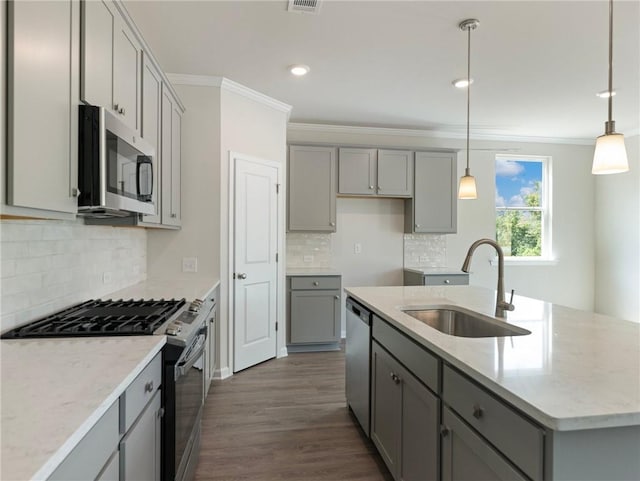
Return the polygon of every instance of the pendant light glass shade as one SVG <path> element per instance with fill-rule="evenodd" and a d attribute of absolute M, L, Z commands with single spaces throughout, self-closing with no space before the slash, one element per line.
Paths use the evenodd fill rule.
<path fill-rule="evenodd" d="M 464 200 L 470 200 L 477 199 L 477 193 L 475 177 L 471 176 L 469 169 L 465 169 L 465 175 L 460 178 L 458 196 L 459 199 Z"/>
<path fill-rule="evenodd" d="M 613 87 L 612 73 L 613 59 L 613 0 L 609 0 L 609 53 L 608 76 L 608 91 L 610 94 L 608 97 L 608 119 L 605 123 L 605 133 L 597 138 L 596 143 L 592 168 L 592 174 L 613 174 L 627 172 L 629 169 L 625 145 L 623 135 L 615 132 L 615 123 L 612 119 Z"/>
<path fill-rule="evenodd" d="M 596 143 L 592 169 L 592 174 L 600 175 L 603 174 L 613 174 L 627 172 L 629 169 L 627 155 L 623 135 L 616 133 L 601 135 L 597 138 Z"/>

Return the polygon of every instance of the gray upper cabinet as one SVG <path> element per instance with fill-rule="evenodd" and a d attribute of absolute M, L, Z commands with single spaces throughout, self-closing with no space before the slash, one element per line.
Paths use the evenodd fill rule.
<path fill-rule="evenodd" d="M 410 197 L 413 193 L 413 151 L 389 150 L 378 150 L 377 185 L 377 195 L 400 197 Z"/>
<path fill-rule="evenodd" d="M 355 148 L 339 148 L 339 184 L 338 193 L 346 195 L 356 195 L 402 197 L 411 197 L 413 187 L 413 151 Z"/>
<path fill-rule="evenodd" d="M 155 148 L 155 157 L 153 167 L 154 176 L 153 179 L 153 202 L 156 208 L 156 215 L 144 215 L 144 222 L 156 224 L 161 223 L 161 171 L 160 167 L 161 151 L 161 117 L 162 95 L 162 79 L 161 74 L 147 55 L 143 55 L 142 72 L 142 112 L 141 133 L 142 137 L 150 143 Z"/>
<path fill-rule="evenodd" d="M 162 184 L 161 209 L 162 223 L 169 226 L 180 227 L 181 223 L 181 135 L 182 109 L 168 88 L 163 87 L 162 94 L 162 139 L 161 156 L 162 170 L 161 174 Z"/>
<path fill-rule="evenodd" d="M 405 233 L 453 233 L 457 232 L 456 159 L 454 153 L 416 152 L 414 166 L 414 189 L 413 198 L 405 201 Z"/>
<path fill-rule="evenodd" d="M 7 2 L 8 10 L 8 64 L 7 197 L 7 205 L 73 214 L 77 212 L 77 157 L 79 53 L 79 5 L 73 1 L 43 2 L 15 2 Z"/>
<path fill-rule="evenodd" d="M 298 231 L 331 232 L 336 232 L 336 149 L 332 147 L 300 146 L 291 145 L 289 149 L 288 176 L 288 230 L 292 232 Z"/>
<path fill-rule="evenodd" d="M 364 195 L 375 195 L 377 183 L 377 157 L 378 153 L 377 149 L 351 148 L 339 148 L 339 185 L 338 192 L 341 194 Z"/>
<path fill-rule="evenodd" d="M 85 102 L 107 108 L 123 120 L 128 126 L 137 131 L 140 129 L 140 104 L 142 48 L 135 35 L 118 13 L 113 2 L 99 1 L 82 1 L 82 62 L 81 99 Z"/>

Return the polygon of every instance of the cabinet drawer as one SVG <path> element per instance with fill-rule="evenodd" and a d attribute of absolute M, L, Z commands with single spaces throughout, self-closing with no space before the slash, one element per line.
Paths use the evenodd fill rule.
<path fill-rule="evenodd" d="M 544 431 L 522 415 L 518 411 L 499 400 L 472 381 L 445 364 L 443 371 L 443 388 L 442 399 L 468 423 L 535 481 L 543 479 L 543 465 Z"/>
<path fill-rule="evenodd" d="M 468 275 L 441 275 L 424 275 L 424 285 L 428 286 L 449 285 L 468 285 Z"/>
<path fill-rule="evenodd" d="M 374 314 L 373 317 L 373 337 L 386 349 L 390 352 L 410 371 L 434 392 L 438 392 L 439 380 L 439 362 L 438 358 L 416 343 Z"/>
<path fill-rule="evenodd" d="M 120 432 L 123 434 L 127 432 L 144 408 L 148 402 L 152 399 L 155 392 L 159 387 L 161 383 L 161 372 L 162 354 L 158 353 L 154 358 L 135 379 L 120 397 Z"/>
<path fill-rule="evenodd" d="M 298 277 L 291 277 L 291 290 L 324 289 L 340 289 L 341 285 L 341 276 L 300 276 Z"/>
<path fill-rule="evenodd" d="M 96 479 L 118 447 L 119 437 L 118 427 L 119 405 L 117 399 L 103 416 L 102 416 L 47 480 L 74 481 L 82 481 Z"/>

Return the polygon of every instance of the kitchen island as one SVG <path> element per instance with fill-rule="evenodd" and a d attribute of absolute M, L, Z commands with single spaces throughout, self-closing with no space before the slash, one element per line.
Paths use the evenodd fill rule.
<path fill-rule="evenodd" d="M 389 326 L 422 348 L 438 362 L 439 373 L 435 384 L 428 387 L 455 411 L 465 398 L 457 393 L 447 400 L 447 390 L 462 388 L 473 394 L 479 385 L 479 395 L 489 394 L 511 413 L 515 413 L 540 431 L 540 466 L 525 475 L 532 478 L 553 479 L 640 479 L 640 324 L 518 296 L 514 298 L 515 310 L 507 313 L 506 322 L 531 331 L 528 335 L 505 337 L 467 338 L 445 334 L 406 314 L 402 310 L 450 307 L 474 312 L 492 318 L 495 306 L 495 291 L 469 286 L 429 287 L 347 287 L 347 294 L 372 310 L 379 320 L 377 326 Z M 469 424 L 483 434 L 480 420 L 485 406 L 474 405 Z M 497 426 L 508 424 L 508 419 L 501 419 Z M 372 337 L 376 338 L 376 317 Z"/>

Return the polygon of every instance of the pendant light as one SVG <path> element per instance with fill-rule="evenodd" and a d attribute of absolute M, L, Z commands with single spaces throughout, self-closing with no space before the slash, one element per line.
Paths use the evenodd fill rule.
<path fill-rule="evenodd" d="M 468 46 L 467 69 L 467 79 L 469 83 L 467 87 L 467 114 L 466 137 L 466 162 L 465 175 L 460 178 L 458 197 L 460 199 L 477 199 L 477 192 L 475 178 L 470 174 L 469 159 L 470 104 L 470 94 L 471 84 L 470 65 L 471 33 L 479 24 L 478 19 L 468 19 L 463 21 L 459 25 L 459 29 L 468 31 Z"/>
<path fill-rule="evenodd" d="M 592 174 L 612 174 L 626 172 L 629 170 L 628 162 L 623 135 L 615 132 L 615 123 L 612 119 L 612 96 L 613 88 L 612 83 L 613 29 L 613 0 L 609 0 L 609 49 L 608 82 L 608 119 L 605 123 L 605 133 L 597 138 L 594 155 L 592 169 Z"/>

